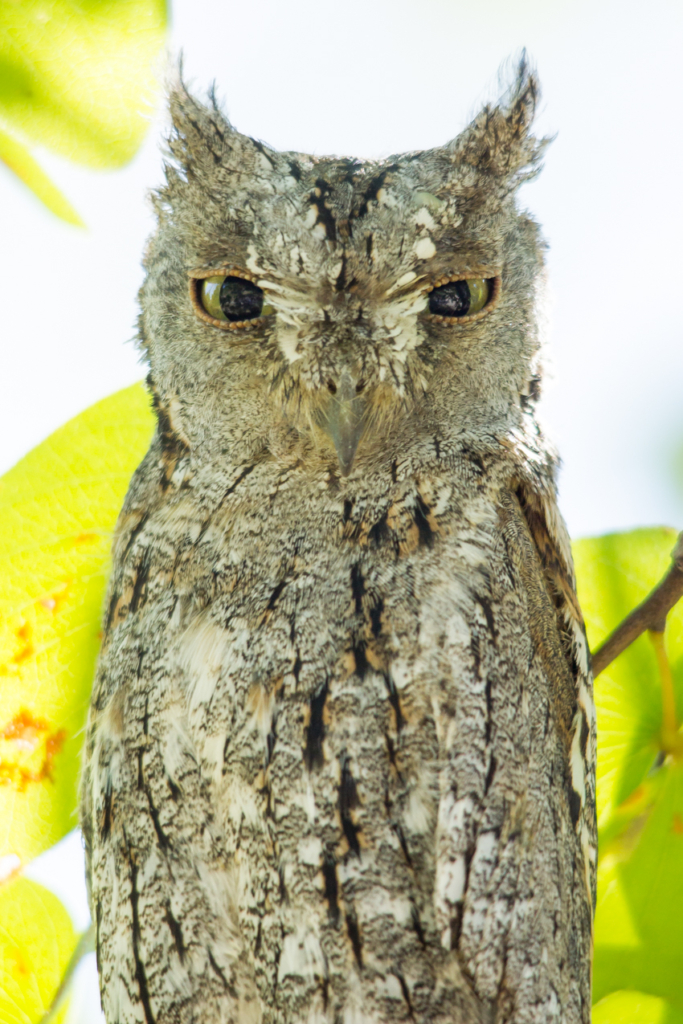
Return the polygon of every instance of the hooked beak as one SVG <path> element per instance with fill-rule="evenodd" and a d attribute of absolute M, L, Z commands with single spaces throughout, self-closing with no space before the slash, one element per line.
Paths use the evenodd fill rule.
<path fill-rule="evenodd" d="M 356 380 L 345 370 L 335 393 L 330 395 L 328 404 L 320 419 L 320 425 L 334 443 L 342 475 L 346 477 L 350 473 L 364 426 L 365 399 L 356 393 Z"/>

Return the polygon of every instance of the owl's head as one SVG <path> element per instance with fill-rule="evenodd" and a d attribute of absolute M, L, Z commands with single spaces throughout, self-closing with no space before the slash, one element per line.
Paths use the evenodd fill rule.
<path fill-rule="evenodd" d="M 472 434 L 502 434 L 517 425 L 527 406 L 536 349 L 535 284 L 542 262 L 537 226 L 515 208 L 515 189 L 536 172 L 543 144 L 529 135 L 538 84 L 523 60 L 508 94 L 494 107 L 487 106 L 459 136 L 441 148 L 401 155 L 377 162 L 277 152 L 233 129 L 215 103 L 201 105 L 178 83 L 171 95 L 172 132 L 166 185 L 155 198 L 159 227 L 148 248 L 140 332 L 150 360 L 152 383 L 179 436 L 200 455 L 242 458 L 268 448 L 275 458 L 338 467 L 343 476 L 391 457 L 432 435 L 446 447 L 465 443 Z"/>

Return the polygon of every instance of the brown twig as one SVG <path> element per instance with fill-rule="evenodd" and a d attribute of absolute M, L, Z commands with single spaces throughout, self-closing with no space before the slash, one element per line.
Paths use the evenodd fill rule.
<path fill-rule="evenodd" d="M 635 608 L 592 655 L 593 672 L 596 677 L 624 650 L 645 631 L 663 632 L 668 613 L 683 595 L 683 533 L 681 531 L 672 554 L 672 565 L 668 572 L 643 602 Z"/>

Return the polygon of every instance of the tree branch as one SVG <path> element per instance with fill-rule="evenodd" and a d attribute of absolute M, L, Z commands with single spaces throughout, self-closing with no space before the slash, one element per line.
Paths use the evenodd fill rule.
<path fill-rule="evenodd" d="M 672 556 L 672 565 L 668 572 L 643 602 L 635 608 L 592 655 L 593 671 L 595 678 L 624 650 L 645 631 L 663 632 L 668 613 L 683 595 L 683 532 L 680 532 Z"/>

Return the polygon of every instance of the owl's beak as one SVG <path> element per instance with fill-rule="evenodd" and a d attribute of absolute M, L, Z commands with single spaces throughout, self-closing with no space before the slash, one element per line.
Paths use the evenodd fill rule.
<path fill-rule="evenodd" d="M 351 470 L 359 441 L 362 435 L 364 426 L 365 400 L 356 390 L 356 381 L 348 371 L 343 371 L 336 393 L 330 395 L 328 404 L 320 419 L 320 425 L 334 443 L 342 475 L 347 477 Z"/>

